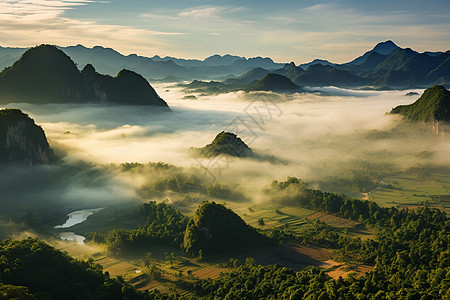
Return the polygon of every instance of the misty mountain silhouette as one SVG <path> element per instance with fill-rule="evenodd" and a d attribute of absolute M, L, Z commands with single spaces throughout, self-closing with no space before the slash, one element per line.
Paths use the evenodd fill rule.
<path fill-rule="evenodd" d="M 259 57 L 249 58 L 231 55 L 213 55 L 203 60 L 153 56 L 149 58 L 133 54 L 125 56 L 112 49 L 99 46 L 88 48 L 81 45 L 66 47 L 59 47 L 80 66 L 90 63 L 99 71 L 113 76 L 125 68 L 141 74 L 148 79 L 157 79 L 165 81 L 197 80 L 222 80 L 226 87 L 218 90 L 214 87 L 215 93 L 246 89 L 271 72 L 285 76 L 298 85 L 304 85 L 325 86 L 332 85 L 340 87 L 365 87 L 381 89 L 425 88 L 436 85 L 450 86 L 450 51 L 442 52 L 429 52 L 419 53 L 411 49 L 403 49 L 391 41 L 377 43 L 373 49 L 347 63 L 341 64 L 336 64 L 326 60 L 316 59 L 309 63 L 291 66 L 288 72 L 285 64 L 274 63 L 272 59 Z M 6 48 L 0 47 L 0 67 L 8 66 L 26 50 L 22 48 Z M 305 74 L 299 75 L 307 70 L 311 67 L 316 67 Z M 206 84 L 202 84 L 202 90 L 208 90 Z M 346 71 L 351 74 L 340 73 L 336 70 Z M 320 69 L 320 65 L 330 67 Z"/>
<path fill-rule="evenodd" d="M 140 75 L 131 71 L 123 70 L 115 77 L 98 74 L 91 65 L 87 65 L 81 73 L 70 57 L 54 46 L 48 45 L 41 45 L 28 50 L 11 66 L 2 71 L 0 78 L 0 94 L 2 103 L 20 102 L 39 103 L 83 103 L 88 102 L 139 105 L 153 105 L 163 107 L 168 107 L 166 102 L 160 98 L 148 82 Z"/>
<path fill-rule="evenodd" d="M 310 63 L 297 66 L 292 62 L 276 70 L 271 70 L 260 68 L 255 68 L 236 78 L 230 78 L 220 82 L 214 82 L 214 93 L 227 92 L 239 90 L 251 90 L 258 80 L 263 79 L 267 74 L 272 73 L 285 76 L 295 84 L 301 86 L 334 86 L 348 88 L 358 88 L 362 87 L 380 89 L 424 88 L 435 85 L 450 86 L 450 51 L 444 52 L 429 52 L 419 53 L 411 49 L 402 49 L 390 40 L 377 44 L 374 48 L 348 63 L 338 65 L 324 60 L 315 60 Z M 203 82 L 200 90 L 190 89 L 188 93 L 203 92 L 208 93 L 213 83 Z"/>
<path fill-rule="evenodd" d="M 10 163 L 29 166 L 40 164 L 49 164 L 55 158 L 53 153 L 50 148 L 44 132 L 29 116 L 18 109 L 2 109 L 0 112 L 0 164 Z"/>
<path fill-rule="evenodd" d="M 365 62 L 369 56 L 375 53 L 377 54 L 384 55 L 388 55 L 394 51 L 401 48 L 396 45 L 396 44 L 389 40 L 388 41 L 379 43 L 371 50 L 365 53 L 361 56 L 346 64 L 349 65 L 359 65 Z"/>
<path fill-rule="evenodd" d="M 229 132 L 222 131 L 218 134 L 211 143 L 202 148 L 191 148 L 191 151 L 200 156 L 207 157 L 213 157 L 221 155 L 227 155 L 237 157 L 256 157 L 255 153 L 253 152 L 251 148 L 246 145 L 236 134 Z"/>
<path fill-rule="evenodd" d="M 258 81 L 248 89 L 251 91 L 298 91 L 302 89 L 285 76 L 273 73 L 268 73 L 265 77 Z"/>

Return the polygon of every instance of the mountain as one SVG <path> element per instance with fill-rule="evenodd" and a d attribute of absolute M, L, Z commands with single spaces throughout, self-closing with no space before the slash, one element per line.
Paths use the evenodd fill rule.
<path fill-rule="evenodd" d="M 450 122 L 450 92 L 442 86 L 436 85 L 426 90 L 417 101 L 409 105 L 401 105 L 394 108 L 390 113 L 403 115 L 406 119 L 410 120 L 427 122 L 434 121 L 439 121 Z"/>
<path fill-rule="evenodd" d="M 409 48 L 405 49 L 399 49 L 394 50 L 383 62 L 382 62 L 375 67 L 375 72 L 378 71 L 382 70 L 383 71 L 400 70 L 404 65 L 407 60 L 418 55 L 418 53 Z M 426 55 L 424 55 L 424 57 L 429 57 Z"/>
<path fill-rule="evenodd" d="M 409 105 L 403 105 L 395 107 L 390 113 L 403 115 L 407 119 L 409 120 L 425 122 L 431 124 L 434 132 L 439 134 L 439 124 L 442 122 L 446 123 L 450 122 L 450 92 L 442 86 L 437 85 L 426 90 L 417 101 Z"/>
<path fill-rule="evenodd" d="M 41 45 L 28 50 L 11 66 L 5 69 L 0 75 L 0 103 L 22 102 L 37 103 L 83 103 L 87 102 L 148 105 L 168 107 L 165 101 L 160 98 L 148 82 L 140 75 L 131 71 L 123 70 L 115 77 L 100 74 L 96 72 L 92 65 L 88 65 L 80 72 L 72 59 L 62 51 L 51 45 Z"/>
<path fill-rule="evenodd" d="M 257 67 L 240 76 L 227 79 L 221 82 L 208 83 L 202 81 L 202 87 L 185 90 L 189 93 L 223 93 L 240 90 L 248 91 L 254 89 L 255 84 L 263 84 L 256 82 L 262 79 L 270 73 L 282 75 L 286 77 L 295 84 L 301 86 L 334 86 L 346 88 L 361 88 L 392 89 L 421 88 L 436 85 L 450 86 L 450 51 L 442 52 L 428 52 L 420 53 L 408 48 L 404 49 L 399 47 L 391 41 L 387 41 L 378 44 L 371 50 L 367 52 L 362 56 L 348 63 L 342 64 L 335 64 L 322 60 L 315 60 L 310 63 L 297 66 L 293 62 L 284 65 L 280 68 L 273 70 Z M 275 87 L 270 86 L 256 89 L 281 91 Z"/>
<path fill-rule="evenodd" d="M 205 157 L 213 157 L 221 155 L 227 155 L 235 157 L 256 157 L 256 155 L 238 136 L 233 133 L 222 131 L 215 137 L 211 144 L 209 144 L 202 148 L 191 148 L 191 151 L 198 155 Z"/>
<path fill-rule="evenodd" d="M 371 51 L 374 52 L 384 55 L 388 55 L 392 53 L 395 50 L 399 49 L 401 47 L 398 47 L 395 43 L 390 40 L 387 41 L 378 43 Z"/>
<path fill-rule="evenodd" d="M 150 80 L 159 80 L 172 77 L 176 77 L 181 81 L 185 80 L 200 79 L 218 79 L 224 76 L 230 77 L 230 73 L 238 76 L 245 73 L 254 68 L 259 67 L 271 70 L 279 68 L 284 64 L 276 63 L 270 58 L 255 57 L 249 58 L 227 54 L 222 56 L 217 54 L 206 58 L 204 60 L 192 59 L 184 59 L 172 57 L 161 57 L 157 55 L 150 57 L 141 56 L 134 54 L 124 55 L 112 49 L 99 46 L 89 48 L 82 45 L 75 45 L 77 46 L 57 47 L 71 57 L 74 62 L 79 66 L 83 66 L 91 64 L 101 73 L 113 76 L 123 69 L 128 69 L 140 74 Z M 28 48 L 14 48 L 0 47 L 0 69 L 9 66 L 21 56 Z"/>
<path fill-rule="evenodd" d="M 262 68 L 258 67 L 252 69 L 244 74 L 236 78 L 231 78 L 227 79 L 223 82 L 224 84 L 243 85 L 251 83 L 251 82 L 259 80 L 271 72 L 272 71 Z"/>
<path fill-rule="evenodd" d="M 63 51 L 79 66 L 91 64 L 98 72 L 114 76 L 124 68 L 137 73 L 150 80 L 166 82 L 194 80 L 211 81 L 222 81 L 226 87 L 215 93 L 247 89 L 258 80 L 270 73 L 275 73 L 285 76 L 298 85 L 302 85 L 306 82 L 310 85 L 334 85 L 339 87 L 389 89 L 422 88 L 437 85 L 450 86 L 450 72 L 449 63 L 450 51 L 440 51 L 419 53 L 411 49 L 403 49 L 398 46 L 390 40 L 376 44 L 374 48 L 348 63 L 340 64 L 334 64 L 328 61 L 319 59 L 297 66 L 293 63 L 285 65 L 276 63 L 271 59 L 259 57 L 248 58 L 227 54 L 223 56 L 216 54 L 203 60 L 154 56 L 150 58 L 133 54 L 126 56 L 112 49 L 99 46 L 88 48 L 81 45 L 58 48 Z M 22 48 L 6 48 L 0 47 L 0 67 L 8 66 L 20 57 L 26 49 Z M 336 70 L 347 71 L 352 75 L 340 73 L 343 77 L 339 79 Z M 336 69 L 322 68 L 323 76 L 317 73 L 321 66 L 332 67 Z M 309 73 L 304 71 L 317 65 L 319 69 L 311 69 Z M 203 86 L 204 91 L 210 89 Z"/>
<path fill-rule="evenodd" d="M 367 58 L 370 54 L 375 53 L 383 55 L 387 55 L 391 54 L 394 50 L 401 49 L 401 48 L 396 45 L 396 44 L 389 40 L 388 41 L 379 43 L 371 50 L 365 53 L 361 56 L 348 63 L 344 64 L 347 65 L 359 65 L 365 62 Z"/>
<path fill-rule="evenodd" d="M 298 85 L 294 84 L 290 79 L 282 75 L 277 74 L 273 73 L 268 73 L 265 77 L 258 81 L 248 89 L 251 91 L 299 91 L 302 89 Z"/>
<path fill-rule="evenodd" d="M 392 52 L 385 60 L 376 66 L 370 75 L 373 79 L 373 85 L 378 86 L 388 86 L 392 88 L 417 87 L 429 86 L 440 82 L 434 82 L 438 79 L 433 80 L 433 75 L 428 76 L 428 74 L 432 73 L 443 63 L 450 57 L 450 54 L 442 54 L 435 56 L 430 56 L 426 54 L 420 54 L 410 49 L 397 49 Z M 438 71 L 443 73 L 437 78 L 441 77 L 447 82 L 441 82 L 447 85 L 450 81 L 446 81 L 450 76 L 450 69 Z"/>
<path fill-rule="evenodd" d="M 228 54 L 223 56 L 216 54 L 215 55 L 208 57 L 207 58 L 203 60 L 203 63 L 209 66 L 218 66 L 229 65 L 234 63 L 239 60 L 243 59 L 242 57 L 230 55 Z"/>
<path fill-rule="evenodd" d="M 235 61 L 243 59 L 243 57 L 231 55 L 227 54 L 223 56 L 216 54 L 203 59 L 205 60 L 193 59 L 186 59 L 178 58 L 167 56 L 163 58 L 157 55 L 150 58 L 154 61 L 172 61 L 178 65 L 184 67 L 188 67 L 188 68 L 192 67 L 211 66 L 209 67 L 216 66 L 220 66 L 229 65 L 235 62 Z"/>
<path fill-rule="evenodd" d="M 82 85 L 82 80 L 79 72 L 73 61 L 66 55 L 55 47 L 47 45 L 42 45 L 26 51 L 13 65 L 5 69 L 0 75 L 0 95 L 3 96 L 1 102 L 41 102 L 49 101 L 50 102 L 63 102 L 79 100 L 80 95 L 78 94 Z"/>
<path fill-rule="evenodd" d="M 300 64 L 299 67 L 301 67 L 303 69 L 307 69 L 309 66 L 318 64 L 325 65 L 333 65 L 331 66 L 337 65 L 326 60 L 320 59 L 314 59 L 314 60 L 308 63 Z"/>
<path fill-rule="evenodd" d="M 425 80 L 427 82 L 434 82 L 438 84 L 445 84 L 450 82 L 450 56 L 449 56 L 440 64 L 426 75 Z M 440 55 L 445 56 L 445 53 Z"/>
<path fill-rule="evenodd" d="M 12 65 L 16 60 L 18 60 L 27 49 L 21 48 L 5 47 L 1 47 L 0 45 L 0 70 L 2 70 L 7 67 Z"/>
<path fill-rule="evenodd" d="M 293 82 L 299 85 L 306 86 L 328 86 L 330 85 L 344 87 L 352 87 L 364 85 L 366 82 L 366 80 L 345 70 L 341 70 L 335 67 L 330 65 L 326 66 L 319 64 L 315 65 L 312 65 L 306 70 L 293 78 Z"/>
<path fill-rule="evenodd" d="M 203 79 L 216 78 L 231 74 L 240 75 L 255 67 L 260 67 L 272 69 L 278 68 L 282 65 L 275 63 L 269 58 L 264 58 L 258 57 L 246 59 L 245 57 L 236 56 L 227 54 L 223 56 L 217 54 L 209 57 L 203 60 L 189 59 L 182 59 L 171 57 L 166 57 L 162 58 L 156 55 L 150 58 L 133 54 L 125 56 L 110 48 L 106 48 L 99 46 L 88 48 L 81 45 L 67 47 L 59 47 L 79 65 L 83 66 L 89 63 L 93 65 L 98 70 L 103 73 L 111 75 L 115 74 L 124 68 L 134 71 L 141 74 L 148 79 L 159 80 L 163 79 L 169 76 L 174 76 L 181 80 L 192 79 Z"/>
<path fill-rule="evenodd" d="M 84 84 L 83 90 L 87 100 L 94 102 L 139 105 L 154 105 L 162 107 L 168 107 L 167 103 L 158 96 L 156 92 L 146 79 L 134 72 L 129 70 L 121 70 L 115 78 L 97 73 L 92 65 L 88 64 L 81 72 L 81 74 Z"/>
<path fill-rule="evenodd" d="M 290 62 L 292 63 L 286 64 L 281 68 L 273 71 L 272 73 L 274 73 L 282 75 L 292 80 L 300 74 L 304 72 L 304 69 L 300 67 L 297 67 L 294 62 Z"/>
<path fill-rule="evenodd" d="M 386 60 L 389 56 L 390 55 L 384 55 L 373 51 L 364 56 L 364 58 L 361 62 L 357 64 L 347 65 L 340 65 L 339 68 L 342 69 L 348 70 L 355 74 L 364 74 L 368 72 L 373 72 L 374 69 L 380 64 Z"/>
<path fill-rule="evenodd" d="M 50 148 L 44 132 L 28 115 L 17 109 L 2 109 L 0 112 L 0 164 L 16 164 L 30 166 L 41 164 L 49 164 L 55 156 Z"/>
<path fill-rule="evenodd" d="M 166 57 L 162 58 L 158 56 L 153 56 L 151 59 L 155 61 L 172 61 L 177 64 L 184 67 L 190 68 L 213 67 L 223 67 L 232 65 L 236 66 L 243 65 L 248 65 L 248 67 L 258 67 L 270 69 L 274 69 L 278 68 L 282 65 L 274 62 L 271 58 L 253 57 L 248 59 L 244 57 L 227 54 L 222 56 L 222 55 L 215 54 L 204 59 L 205 60 L 191 59 L 183 59 L 172 57 Z"/>
<path fill-rule="evenodd" d="M 186 84 L 180 84 L 177 86 L 183 87 L 186 93 L 190 94 L 191 93 L 199 93 L 205 95 L 215 95 L 223 93 L 227 93 L 232 91 L 236 89 L 236 85 L 223 82 L 213 81 L 208 82 L 204 81 L 195 80 L 190 83 Z"/>
<path fill-rule="evenodd" d="M 222 204 L 218 204 L 214 202 L 203 202 L 198 208 L 193 217 L 189 220 L 184 237 L 184 247 L 187 253 L 196 256 L 198 255 L 205 256 L 227 251 L 234 250 L 246 247 L 253 247 L 269 243 L 270 240 L 257 232 L 256 230 L 245 223 L 242 218 Z"/>
<path fill-rule="evenodd" d="M 189 75 L 186 69 L 170 60 L 166 61 L 155 61 L 147 57 L 140 56 L 133 54 L 126 56 L 112 49 L 99 46 L 88 48 L 81 45 L 76 46 L 62 47 L 57 47 L 69 56 L 76 62 L 78 66 L 84 66 L 91 63 L 100 73 L 107 74 L 113 76 L 123 69 L 128 69 L 140 74 L 141 74 L 148 79 L 151 78 L 161 79 L 173 75 L 171 76 L 183 77 Z"/>

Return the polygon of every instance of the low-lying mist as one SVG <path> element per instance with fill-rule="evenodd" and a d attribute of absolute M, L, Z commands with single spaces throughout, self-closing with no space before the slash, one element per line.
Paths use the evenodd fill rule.
<path fill-rule="evenodd" d="M 82 105 L 49 105 L 11 104 L 29 114 L 45 131 L 50 144 L 62 161 L 59 165 L 25 169 L 11 169 L 0 174 L 3 204 L 14 202 L 13 207 L 25 209 L 28 204 L 38 207 L 57 205 L 65 208 L 98 207 L 113 203 L 148 200 L 150 194 L 140 193 L 142 186 L 156 180 L 159 175 L 150 169 L 145 172 L 124 172 L 119 168 L 109 166 L 129 162 L 164 162 L 187 169 L 192 168 L 203 176 L 202 180 L 227 184 L 238 183 L 250 192 L 246 199 L 259 199 L 255 192 L 270 183 L 272 179 L 283 180 L 288 176 L 295 176 L 319 188 L 322 183 L 341 177 L 348 177 L 374 173 L 378 175 L 403 170 L 425 164 L 437 167 L 450 167 L 447 155 L 450 149 L 450 138 L 446 136 L 433 136 L 420 127 L 403 121 L 397 116 L 386 114 L 396 105 L 413 103 L 418 97 L 403 96 L 409 91 L 352 91 L 333 88 L 310 89 L 315 93 L 299 94 L 278 94 L 267 92 L 245 93 L 241 92 L 212 96 L 200 96 L 195 100 L 182 100 L 184 95 L 179 88 L 161 85 L 155 87 L 171 108 L 172 112 L 158 113 L 154 107 Z M 285 163 L 221 157 L 210 159 L 197 159 L 188 152 L 190 147 L 202 147 L 211 142 L 218 133 L 224 130 L 234 132 L 257 153 L 271 155 Z"/>

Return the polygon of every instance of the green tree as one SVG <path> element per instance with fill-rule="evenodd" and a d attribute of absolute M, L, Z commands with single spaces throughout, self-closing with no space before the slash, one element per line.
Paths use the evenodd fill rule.
<path fill-rule="evenodd" d="M 258 225 L 261 229 L 262 228 L 266 225 L 263 217 L 262 217 L 258 219 Z"/>

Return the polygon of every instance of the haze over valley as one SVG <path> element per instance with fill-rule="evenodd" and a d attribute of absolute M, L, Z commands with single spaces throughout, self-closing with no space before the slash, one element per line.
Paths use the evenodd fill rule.
<path fill-rule="evenodd" d="M 289 1 L 249 3 L 226 2 L 216 6 L 198 1 L 189 4 L 179 1 L 158 4 L 112 1 L 44 1 L 30 2 L 8 1 L 0 4 L 0 20 L 10 25 L 0 25 L 0 110 L 0 299 L 23 299 L 448 299 L 450 295 L 450 220 L 450 78 L 448 36 L 448 3 L 437 0 L 429 7 L 414 1 L 402 4 L 318 1 L 314 6 Z"/>

